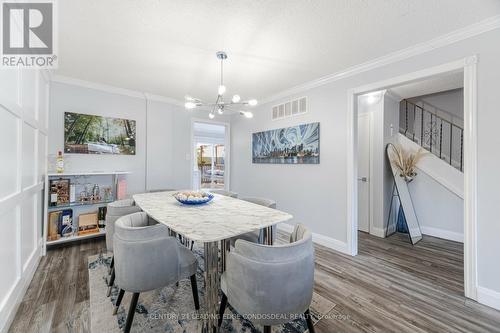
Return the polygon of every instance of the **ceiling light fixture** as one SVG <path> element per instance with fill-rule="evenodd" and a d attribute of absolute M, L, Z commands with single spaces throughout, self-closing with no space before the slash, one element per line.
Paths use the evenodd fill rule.
<path fill-rule="evenodd" d="M 223 83 L 223 63 L 226 58 L 227 60 L 227 55 L 224 51 L 220 51 L 215 54 L 220 61 L 220 84 L 217 91 L 217 98 L 215 103 L 204 103 L 202 100 L 188 96 L 185 97 L 185 109 L 194 109 L 198 107 L 206 107 L 210 110 L 209 114 L 209 118 L 211 119 L 215 118 L 215 111 L 220 115 L 225 114 L 225 111 L 232 111 L 233 108 L 244 106 L 256 106 L 258 103 L 256 99 L 252 99 L 245 101 L 241 101 L 241 97 L 235 93 L 232 98 L 230 102 L 224 102 L 224 95 L 226 91 L 226 87 Z M 247 118 L 253 118 L 253 113 L 249 111 L 239 111 L 239 114 Z"/>

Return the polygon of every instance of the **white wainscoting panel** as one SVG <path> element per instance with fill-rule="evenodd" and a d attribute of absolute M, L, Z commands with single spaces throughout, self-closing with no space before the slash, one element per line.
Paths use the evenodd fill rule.
<path fill-rule="evenodd" d="M 37 90 L 38 82 L 37 83 L 38 78 L 37 71 L 29 69 L 21 70 L 21 90 L 20 88 L 21 105 L 23 112 L 23 116 L 25 120 L 31 122 L 36 121 L 38 117 L 36 113 L 38 108 L 36 105 Z"/>
<path fill-rule="evenodd" d="M 42 192 L 45 179 L 47 155 L 47 128 L 49 92 L 49 84 L 44 76 L 36 70 L 9 69 L 2 71 L 0 78 L 0 139 L 2 143 L 0 170 L 0 265 L 2 271 L 0 275 L 0 332 L 7 331 L 27 288 L 38 265 L 42 246 L 41 231 L 44 209 Z"/>
<path fill-rule="evenodd" d="M 36 130 L 28 124 L 24 122 L 22 132 L 22 188 L 25 189 L 31 186 L 35 185 L 36 175 L 35 177 L 36 169 L 36 152 L 37 148 L 36 135 Z"/>
<path fill-rule="evenodd" d="M 0 106 L 0 142 L 4 142 L 2 149 L 2 161 L 1 166 L 2 172 L 0 172 L 0 200 L 5 197 L 14 193 L 17 191 L 17 180 L 16 176 L 19 165 L 18 164 L 18 155 L 19 142 L 18 137 L 20 122 L 16 116 Z"/>
<path fill-rule="evenodd" d="M 36 245 L 35 246 L 36 240 L 37 228 L 36 224 L 37 222 L 35 209 L 37 208 L 36 201 L 37 197 L 37 193 L 32 193 L 25 196 L 22 202 L 21 217 L 21 226 L 20 230 L 21 246 L 21 263 L 22 271 L 24 271 L 27 264 L 35 249 Z"/>
<path fill-rule="evenodd" d="M 0 227 L 2 231 L 0 234 L 0 242 L 1 246 L 0 257 L 0 265 L 2 268 L 2 272 L 0 275 L 0 309 L 2 309 L 12 290 L 16 283 L 18 278 L 17 255 L 18 254 L 17 247 L 17 239 L 16 239 L 18 223 L 18 215 L 17 213 L 18 209 L 4 211 L 0 216 Z"/>

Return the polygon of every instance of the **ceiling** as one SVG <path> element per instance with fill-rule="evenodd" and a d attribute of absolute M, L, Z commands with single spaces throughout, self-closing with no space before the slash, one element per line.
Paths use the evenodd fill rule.
<path fill-rule="evenodd" d="M 463 71 L 453 72 L 454 73 L 445 74 L 419 81 L 391 88 L 389 91 L 401 99 L 405 99 L 413 97 L 422 96 L 456 89 L 463 88 L 464 75 Z"/>
<path fill-rule="evenodd" d="M 439 36 L 477 22 L 500 13 L 500 0 L 446 0 L 432 1 L 410 0 L 252 0 L 66 0 L 58 1 L 59 21 L 59 68 L 55 74 L 170 97 L 180 100 L 188 94 L 210 101 L 215 98 L 219 77 L 219 64 L 215 56 L 216 50 L 224 50 L 230 55 L 225 67 L 225 83 L 230 95 L 237 93 L 244 99 L 267 97 L 288 88 Z"/>

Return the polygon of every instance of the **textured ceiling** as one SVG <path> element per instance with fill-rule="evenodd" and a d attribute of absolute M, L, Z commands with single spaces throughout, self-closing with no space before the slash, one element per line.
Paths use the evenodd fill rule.
<path fill-rule="evenodd" d="M 215 56 L 217 50 L 225 50 L 229 56 L 225 69 L 225 82 L 229 94 L 239 93 L 244 98 L 262 98 L 288 88 L 436 37 L 482 20 L 500 13 L 500 0 L 441 0 L 437 1 L 423 0 L 231 0 L 65 0 L 58 2 L 59 18 L 59 68 L 55 74 L 181 99 L 187 94 L 210 100 L 215 97 L 218 81 L 219 65 Z"/>

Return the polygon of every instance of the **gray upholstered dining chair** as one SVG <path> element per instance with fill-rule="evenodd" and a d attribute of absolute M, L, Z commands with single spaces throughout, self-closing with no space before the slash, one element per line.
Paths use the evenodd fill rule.
<path fill-rule="evenodd" d="M 129 332 L 131 327 L 140 292 L 153 290 L 173 284 L 185 278 L 190 278 L 194 301 L 195 309 L 199 309 L 198 289 L 196 279 L 197 259 L 187 248 L 180 246 L 176 239 L 168 235 L 168 228 L 162 224 L 149 225 L 147 213 L 140 212 L 121 217 L 116 221 L 114 239 L 114 246 L 116 282 L 120 290 L 115 306 L 115 314 L 126 291 L 133 293 L 126 321 L 124 332 Z"/>
<path fill-rule="evenodd" d="M 212 193 L 213 193 L 229 197 L 236 198 L 238 197 L 238 193 L 230 191 L 229 191 L 222 189 L 214 189 L 209 191 Z"/>
<path fill-rule="evenodd" d="M 231 245 L 234 246 L 236 240 L 239 239 L 245 240 L 250 242 L 257 243 L 262 242 L 263 236 L 263 230 L 258 230 L 251 232 L 240 235 L 231 239 Z M 245 197 L 239 199 L 263 206 L 274 209 L 276 209 L 276 201 L 270 199 L 255 197 Z M 275 241 L 276 235 L 276 229 L 274 225 L 272 228 L 273 231 L 271 236 Z"/>
<path fill-rule="evenodd" d="M 264 325 L 264 333 L 271 332 L 271 326 L 286 323 L 300 315 L 305 315 L 309 332 L 314 333 L 314 329 L 309 310 L 312 298 L 314 278 L 314 251 L 311 234 L 304 226 L 299 224 L 291 235 L 289 244 L 274 246 L 261 245 L 237 239 L 234 250 L 227 254 L 226 270 L 221 277 L 221 287 L 223 294 L 219 314 L 219 327 L 221 326 L 225 309 L 228 303 L 242 316 L 247 316 L 254 324 Z"/>
<path fill-rule="evenodd" d="M 117 219 L 123 216 L 141 211 L 140 207 L 136 206 L 133 199 L 123 199 L 112 202 L 107 205 L 105 221 L 106 225 L 106 247 L 108 252 L 113 252 L 113 238 L 115 227 L 115 223 Z M 109 298 L 111 291 L 112 287 L 114 283 L 115 276 L 114 267 L 114 257 L 113 255 L 110 267 L 110 276 L 108 279 L 108 288 L 107 295 Z"/>

